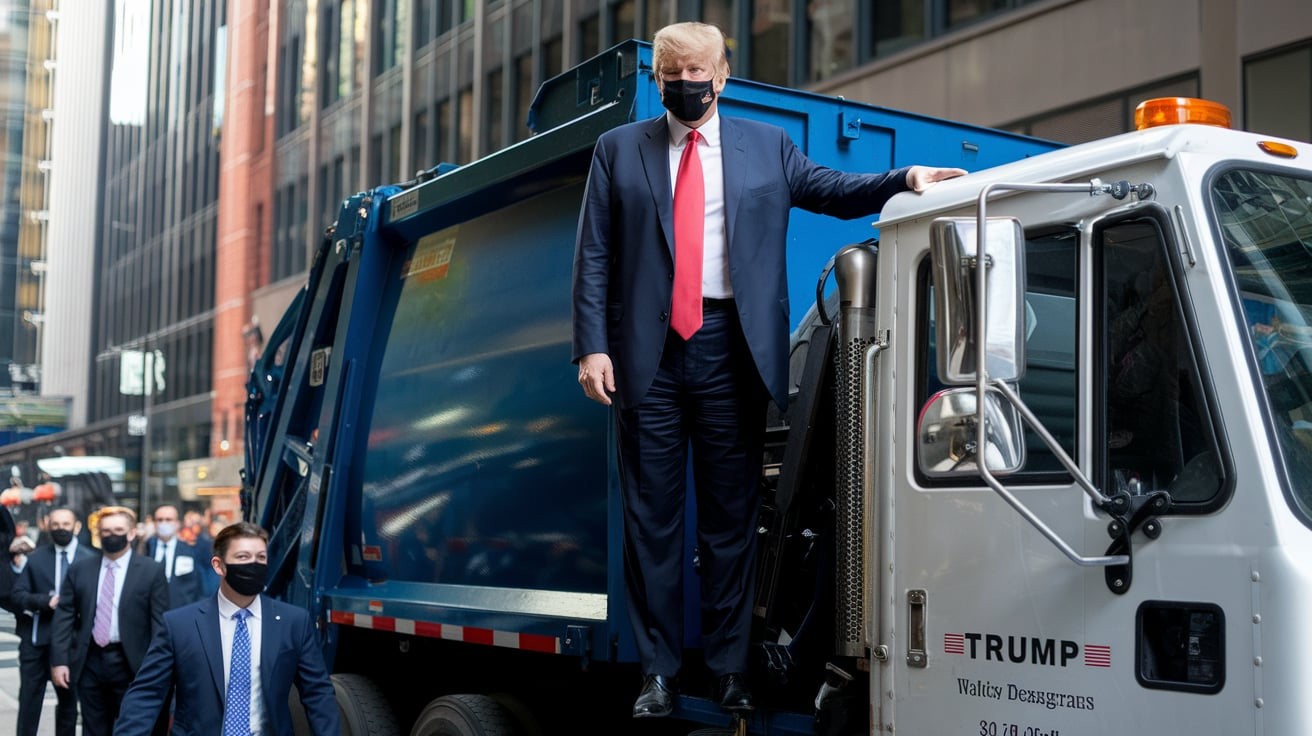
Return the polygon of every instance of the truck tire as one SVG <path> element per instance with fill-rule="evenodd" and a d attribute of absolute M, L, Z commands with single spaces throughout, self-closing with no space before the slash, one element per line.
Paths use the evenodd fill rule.
<path fill-rule="evenodd" d="M 409 736 L 518 736 L 520 729 L 516 720 L 507 708 L 491 696 L 470 694 L 454 694 L 436 698 L 424 708 L 411 731 Z"/>
<path fill-rule="evenodd" d="M 358 674 L 333 674 L 331 678 L 340 716 L 343 736 L 400 736 L 400 730 L 390 706 L 379 687 L 366 676 Z"/>

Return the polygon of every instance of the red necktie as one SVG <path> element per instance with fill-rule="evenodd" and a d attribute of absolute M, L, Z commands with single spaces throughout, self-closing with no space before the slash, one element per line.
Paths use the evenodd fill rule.
<path fill-rule="evenodd" d="M 686 341 L 702 326 L 702 292 L 703 246 L 705 212 L 703 175 L 696 145 L 701 136 L 694 129 L 687 136 L 678 169 L 673 198 L 674 224 L 675 264 L 670 325 Z"/>

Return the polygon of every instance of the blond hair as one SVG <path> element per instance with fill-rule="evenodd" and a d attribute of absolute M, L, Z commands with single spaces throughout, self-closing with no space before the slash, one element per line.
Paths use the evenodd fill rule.
<path fill-rule="evenodd" d="M 702 55 L 712 55 L 715 59 L 716 77 L 721 81 L 727 80 L 730 73 L 726 49 L 726 39 L 722 30 L 715 25 L 697 22 L 681 22 L 665 26 L 657 31 L 653 39 L 653 54 L 652 63 L 658 83 L 663 82 L 660 72 L 667 59 L 679 60 Z"/>

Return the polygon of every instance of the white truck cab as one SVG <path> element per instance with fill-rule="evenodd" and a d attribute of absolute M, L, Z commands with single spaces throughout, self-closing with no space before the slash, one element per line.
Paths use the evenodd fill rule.
<path fill-rule="evenodd" d="M 1156 127 L 1035 157 L 936 185 L 923 195 L 894 198 L 880 221 L 873 332 L 863 355 L 863 502 L 869 510 L 859 573 L 866 616 L 859 624 L 871 657 L 872 732 L 996 736 L 1090 736 L 1109 733 L 1312 734 L 1312 628 L 1312 395 L 1312 145 L 1188 122 Z M 981 215 L 988 221 L 984 275 L 976 268 Z"/>

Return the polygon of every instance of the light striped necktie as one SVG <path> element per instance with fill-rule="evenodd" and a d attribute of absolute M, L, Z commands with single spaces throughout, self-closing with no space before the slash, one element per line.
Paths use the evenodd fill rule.
<path fill-rule="evenodd" d="M 232 617 L 235 622 L 223 723 L 223 736 L 250 736 L 251 666 L 251 644 L 246 619 L 252 614 L 246 609 L 239 609 Z"/>

